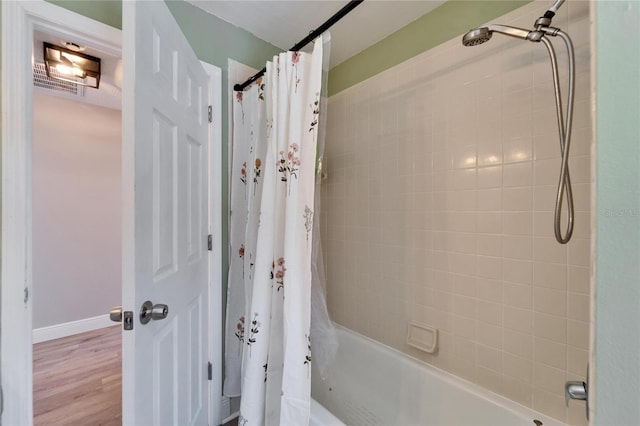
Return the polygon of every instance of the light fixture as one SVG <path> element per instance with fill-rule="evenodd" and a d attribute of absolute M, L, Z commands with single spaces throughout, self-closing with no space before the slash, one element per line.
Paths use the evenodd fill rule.
<path fill-rule="evenodd" d="M 99 86 L 101 71 L 101 59 L 75 51 L 69 49 L 44 42 L 43 47 L 46 72 L 49 78 L 61 80 L 97 89 Z M 50 73 L 51 68 L 55 68 L 58 73 Z"/>

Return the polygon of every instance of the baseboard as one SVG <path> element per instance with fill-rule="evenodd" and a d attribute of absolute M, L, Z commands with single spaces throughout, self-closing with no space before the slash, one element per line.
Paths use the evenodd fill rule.
<path fill-rule="evenodd" d="M 32 334 L 33 338 L 33 343 L 38 343 L 94 330 L 110 326 L 115 324 L 110 320 L 109 314 L 103 315 L 55 325 L 51 326 L 34 329 Z"/>

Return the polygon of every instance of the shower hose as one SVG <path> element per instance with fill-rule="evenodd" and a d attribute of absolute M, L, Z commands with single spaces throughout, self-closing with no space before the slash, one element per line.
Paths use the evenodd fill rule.
<path fill-rule="evenodd" d="M 549 53 L 551 61 L 556 104 L 557 117 L 561 156 L 562 156 L 560 174 L 556 196 L 554 215 L 554 229 L 556 240 L 562 244 L 566 244 L 571 239 L 574 225 L 574 204 L 569 169 L 568 165 L 573 115 L 575 72 L 575 57 L 573 45 L 570 36 L 558 29 L 553 35 L 562 38 L 566 46 L 569 60 L 569 83 L 566 116 L 563 116 L 563 111 L 556 54 L 553 46 L 545 35 L 539 40 L 544 43 Z M 566 195 L 567 203 L 567 225 L 564 234 L 561 228 L 563 199 Z"/>

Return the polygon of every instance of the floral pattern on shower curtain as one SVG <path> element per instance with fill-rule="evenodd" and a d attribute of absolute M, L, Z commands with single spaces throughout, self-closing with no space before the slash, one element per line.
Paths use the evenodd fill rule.
<path fill-rule="evenodd" d="M 311 369 L 310 332 L 311 275 L 314 204 L 317 132 L 323 61 L 323 41 L 318 38 L 312 53 L 284 52 L 267 63 L 265 76 L 245 92 L 234 92 L 233 156 L 231 180 L 231 256 L 227 308 L 224 393 L 228 396 L 242 395 L 239 425 L 305 425 L 309 422 Z"/>

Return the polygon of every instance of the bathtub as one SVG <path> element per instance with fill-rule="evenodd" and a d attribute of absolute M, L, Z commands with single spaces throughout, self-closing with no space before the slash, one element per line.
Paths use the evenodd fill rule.
<path fill-rule="evenodd" d="M 345 424 L 335 416 L 318 402 L 312 398 L 311 403 L 309 426 L 342 426 Z"/>
<path fill-rule="evenodd" d="M 559 426 L 563 424 L 456 376 L 412 358 L 400 352 L 345 328 L 336 325 L 339 343 L 338 354 L 323 378 L 316 370 L 312 374 L 312 404 L 311 425 L 410 425 L 441 426 L 445 425 L 502 426 L 535 426 L 535 419 L 545 426 Z"/>

